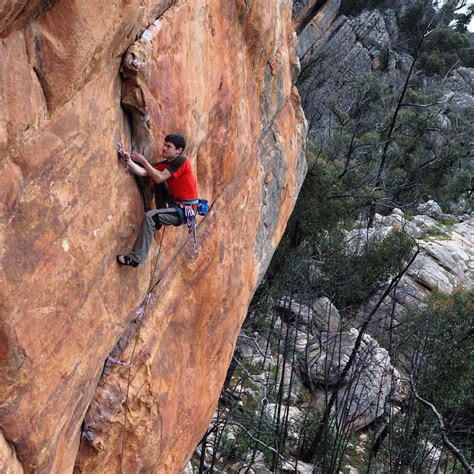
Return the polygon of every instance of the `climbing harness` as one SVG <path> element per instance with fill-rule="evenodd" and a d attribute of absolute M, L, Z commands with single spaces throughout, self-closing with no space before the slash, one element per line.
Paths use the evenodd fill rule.
<path fill-rule="evenodd" d="M 196 199 L 192 200 L 176 200 L 176 208 L 180 217 L 179 225 L 186 223 L 188 230 L 188 235 L 193 238 L 193 246 L 195 255 L 198 251 L 199 245 L 197 238 L 197 231 L 196 210 L 198 214 L 203 216 L 208 214 L 209 208 L 208 200 L 201 199 Z"/>

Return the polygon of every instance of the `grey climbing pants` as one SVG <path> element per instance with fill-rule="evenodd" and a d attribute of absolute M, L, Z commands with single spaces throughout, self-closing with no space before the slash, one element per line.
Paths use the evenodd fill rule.
<path fill-rule="evenodd" d="M 132 251 L 127 255 L 136 262 L 142 263 L 145 259 L 153 242 L 154 232 L 160 229 L 162 225 L 169 225 L 180 226 L 180 217 L 178 211 L 173 207 L 168 208 L 156 209 L 146 212 L 138 235 L 133 246 Z"/>

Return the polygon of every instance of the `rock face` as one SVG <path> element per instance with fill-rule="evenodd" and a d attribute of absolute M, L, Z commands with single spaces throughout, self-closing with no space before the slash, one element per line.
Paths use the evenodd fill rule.
<path fill-rule="evenodd" d="M 0 465 L 2 469 L 2 473 L 7 474 L 21 474 L 24 472 L 22 467 L 20 463 L 16 457 L 14 450 L 11 445 L 7 442 L 0 432 Z"/>
<path fill-rule="evenodd" d="M 335 28 L 332 25 L 336 18 L 340 7 L 341 0 L 331 0 L 320 5 L 318 13 L 310 22 L 306 24 L 299 34 L 297 48 L 299 57 L 303 59 L 306 55 L 311 56 L 316 53 L 316 51 L 320 45 L 324 44 L 328 41 L 327 34 Z M 297 29 L 302 22 L 300 17 L 304 15 L 305 11 L 308 6 L 308 4 L 298 9 L 295 18 L 295 25 Z"/>
<path fill-rule="evenodd" d="M 314 138 L 325 135 L 325 129 L 328 125 L 326 115 L 334 101 L 344 110 L 350 106 L 354 81 L 374 71 L 380 71 L 380 76 L 390 87 L 399 87 L 403 82 L 412 60 L 411 56 L 392 49 L 398 35 L 395 12 L 390 9 L 381 12 L 377 10 L 366 11 L 357 17 L 349 18 L 343 15 L 337 15 L 340 0 L 333 0 L 324 6 L 326 23 L 321 29 L 321 22 L 309 23 L 298 37 L 297 51 L 302 64 L 302 74 L 299 80 L 299 87 L 306 116 L 309 122 L 309 134 Z"/>
<path fill-rule="evenodd" d="M 302 64 L 302 73 L 298 81 L 298 85 L 304 109 L 309 125 L 309 136 L 318 142 L 327 136 L 327 128 L 331 126 L 326 117 L 335 102 L 341 110 L 349 110 L 353 100 L 354 82 L 370 75 L 395 90 L 400 90 L 403 85 L 414 59 L 400 46 L 403 42 L 396 20 L 401 17 L 410 1 L 391 2 L 391 8 L 370 9 L 354 17 L 338 15 L 340 0 L 331 0 L 319 5 L 314 18 L 305 25 L 298 37 L 297 52 Z M 446 127 L 454 117 L 466 114 L 474 105 L 474 69 L 465 67 L 458 67 L 452 71 L 442 80 L 425 77 L 424 81 L 438 91 L 441 97 L 437 106 L 438 119 L 441 127 Z M 310 2 L 295 1 L 295 29 L 299 28 L 300 24 L 299 20 Z M 430 136 L 434 148 L 440 146 L 441 142 L 438 136 Z"/>
<path fill-rule="evenodd" d="M 439 221 L 426 215 L 418 215 L 407 221 L 400 210 L 395 209 L 391 215 L 385 216 L 376 215 L 374 228 L 370 230 L 369 234 L 363 230 L 354 230 L 349 235 L 347 240 L 360 246 L 366 239 L 386 235 L 395 228 L 404 230 L 413 237 L 417 239 L 420 251 L 414 262 L 402 278 L 398 286 L 386 299 L 377 310 L 372 319 L 370 330 L 373 334 L 379 334 L 388 328 L 404 314 L 406 307 L 413 303 L 422 302 L 433 289 L 451 293 L 456 286 L 471 287 L 474 283 L 474 218 L 470 217 L 464 220 L 447 215 L 443 215 Z M 361 309 L 359 315 L 361 321 L 369 313 L 377 302 L 380 295 L 376 295 L 371 301 Z M 434 209 L 439 209 L 437 203 L 433 201 L 422 206 L 430 212 Z"/>
<path fill-rule="evenodd" d="M 0 293 L 1 323 L 0 422 L 5 439 L 16 449 L 8 457 L 26 472 L 47 473 L 88 472 L 131 472 L 181 472 L 205 429 L 217 400 L 249 300 L 280 239 L 305 173 L 303 150 L 305 122 L 293 80 L 297 67 L 289 3 L 275 1 L 229 2 L 155 0 L 43 2 L 9 1 L 0 6 L 0 90 L 0 197 Z M 159 155 L 162 136 L 171 131 L 184 133 L 190 142 L 187 150 L 197 174 L 201 195 L 211 201 L 211 213 L 199 223 L 200 252 L 195 258 L 183 227 L 165 230 L 158 266 L 156 245 L 147 262 L 136 269 L 117 267 L 113 257 L 132 243 L 142 217 L 143 202 L 134 180 L 117 161 L 116 141 L 144 150 L 150 157 Z M 119 365 L 102 367 L 112 349 L 116 357 L 133 362 L 131 369 Z"/>

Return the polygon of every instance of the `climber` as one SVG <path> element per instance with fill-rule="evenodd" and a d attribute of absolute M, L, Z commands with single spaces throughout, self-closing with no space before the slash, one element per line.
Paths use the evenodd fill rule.
<path fill-rule="evenodd" d="M 155 165 L 151 165 L 144 155 L 134 152 L 130 154 L 124 150 L 122 144 L 117 145 L 119 155 L 129 171 L 139 176 L 148 176 L 157 184 L 165 182 L 168 186 L 171 195 L 174 200 L 174 206 L 156 209 L 146 212 L 139 232 L 131 251 L 127 255 L 116 255 L 117 262 L 122 265 L 136 267 L 145 260 L 153 240 L 154 232 L 164 225 L 178 226 L 184 224 L 189 213 L 196 208 L 198 192 L 196 179 L 192 171 L 190 160 L 183 153 L 186 146 L 185 138 L 181 135 L 175 134 L 165 136 L 162 152 L 162 159 Z"/>

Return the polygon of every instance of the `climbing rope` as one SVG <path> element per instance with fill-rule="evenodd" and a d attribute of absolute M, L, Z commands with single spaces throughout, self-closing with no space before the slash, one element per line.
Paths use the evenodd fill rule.
<path fill-rule="evenodd" d="M 161 251 L 163 239 L 165 233 L 166 227 L 163 227 L 163 230 L 159 244 L 157 257 L 156 257 L 150 279 L 149 285 L 144 299 L 141 304 L 138 316 L 135 320 L 138 320 L 138 327 L 129 363 L 127 364 L 122 362 L 120 365 L 126 366 L 128 369 L 128 377 L 126 394 L 124 408 L 124 420 L 121 445 L 120 458 L 120 474 L 123 474 L 123 460 L 126 434 L 127 418 L 129 394 L 131 382 L 131 371 L 133 363 L 133 359 L 135 352 L 147 305 L 151 298 L 152 293 L 161 280 L 162 277 L 158 278 L 155 282 L 153 282 L 156 272 Z"/>

